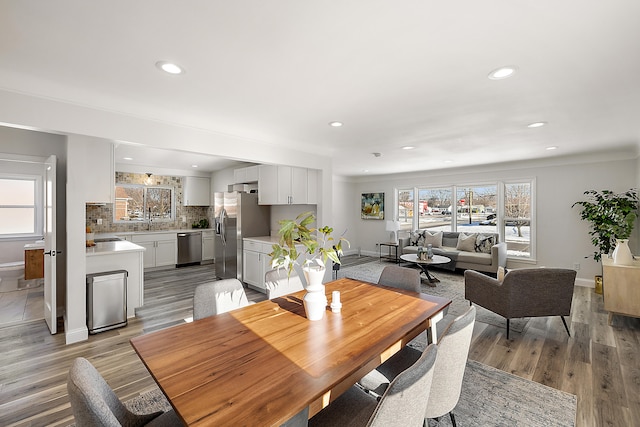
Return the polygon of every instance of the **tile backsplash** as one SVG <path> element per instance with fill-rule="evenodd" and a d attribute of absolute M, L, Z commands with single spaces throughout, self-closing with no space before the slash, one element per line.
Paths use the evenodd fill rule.
<path fill-rule="evenodd" d="M 192 228 L 192 224 L 205 218 L 209 220 L 210 227 L 213 227 L 213 220 L 214 210 L 213 206 L 206 207 L 194 206 L 183 206 L 183 177 L 151 175 L 151 183 L 144 181 L 148 179 L 146 174 L 116 172 L 116 182 L 124 184 L 142 184 L 174 187 L 175 207 L 176 214 L 175 221 L 152 221 L 150 231 L 156 231 Z M 104 205 L 86 205 L 86 226 L 91 227 L 92 232 L 99 233 L 148 231 L 150 225 L 146 222 L 114 222 L 114 205 L 109 203 Z M 102 219 L 102 224 L 97 224 L 97 219 Z M 181 221 L 182 216 L 186 217 L 186 222 Z"/>

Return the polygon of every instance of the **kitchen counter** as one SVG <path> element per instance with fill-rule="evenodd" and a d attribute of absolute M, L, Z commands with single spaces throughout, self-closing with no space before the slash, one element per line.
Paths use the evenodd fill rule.
<path fill-rule="evenodd" d="M 271 245 L 279 243 L 279 236 L 259 236 L 255 237 L 246 237 L 242 240 L 251 241 L 253 241 L 259 243 L 267 243 Z"/>
<path fill-rule="evenodd" d="M 89 247 L 86 248 L 86 255 L 91 256 L 120 253 L 143 251 L 145 251 L 145 248 L 129 241 L 121 240 L 122 241 L 102 242 L 97 242 L 95 246 Z"/>
<path fill-rule="evenodd" d="M 143 259 L 145 248 L 130 241 L 122 240 L 121 241 L 101 242 L 96 243 L 96 246 L 86 248 L 86 274 L 100 273 L 118 270 L 125 270 L 128 272 L 127 281 L 127 318 L 135 317 L 135 308 L 143 306 L 144 286 L 144 276 Z"/>

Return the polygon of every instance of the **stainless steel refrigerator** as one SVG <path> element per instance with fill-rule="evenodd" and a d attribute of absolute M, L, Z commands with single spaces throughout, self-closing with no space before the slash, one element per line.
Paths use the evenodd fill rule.
<path fill-rule="evenodd" d="M 243 241 L 244 237 L 268 236 L 270 232 L 270 206 L 264 205 L 258 205 L 258 193 L 235 192 L 214 192 L 215 238 L 214 246 L 215 254 L 215 268 L 216 276 L 221 279 L 232 278 L 237 278 L 242 281 Z"/>

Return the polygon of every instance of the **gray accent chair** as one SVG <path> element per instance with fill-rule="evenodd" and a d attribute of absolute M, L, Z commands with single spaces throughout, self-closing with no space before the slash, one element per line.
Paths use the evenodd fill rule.
<path fill-rule="evenodd" d="M 133 427 L 142 426 L 180 426 L 184 425 L 177 415 L 173 410 L 148 414 L 135 414 L 127 409 L 121 402 L 101 375 L 89 361 L 83 358 L 76 358 L 72 363 L 67 380 L 67 387 L 72 410 L 77 426 L 97 426 L 112 427 L 129 426 Z"/>
<path fill-rule="evenodd" d="M 437 350 L 435 345 L 429 345 L 419 359 L 407 369 L 402 372 L 391 382 L 379 401 L 373 396 L 367 393 L 357 386 L 353 386 L 329 405 L 309 420 L 309 426 L 371 426 L 380 427 L 397 426 L 418 427 L 423 425 L 425 409 L 430 393 L 436 359 Z"/>
<path fill-rule="evenodd" d="M 421 293 L 421 283 L 420 272 L 416 269 L 391 265 L 384 267 L 377 284 Z"/>
<path fill-rule="evenodd" d="M 570 332 L 564 316 L 570 315 L 576 275 L 576 270 L 554 268 L 531 268 L 511 270 L 507 272 L 502 281 L 485 275 L 476 271 L 466 270 L 464 274 L 465 284 L 465 297 L 472 304 L 477 304 L 506 318 L 507 338 L 509 340 L 509 320 L 513 318 L 554 316 L 560 316 L 567 332 L 570 337 Z"/>
<path fill-rule="evenodd" d="M 197 286 L 195 290 L 193 305 L 193 319 L 197 320 L 226 312 L 249 305 L 249 302 L 242 284 L 238 279 L 226 279 L 205 283 Z"/>
<path fill-rule="evenodd" d="M 268 300 L 303 290 L 304 288 L 302 281 L 298 273 L 294 271 L 289 276 L 287 269 L 282 268 L 280 269 L 272 270 L 265 272 L 265 287 Z"/>
<path fill-rule="evenodd" d="M 472 306 L 463 314 L 454 319 L 446 328 L 437 345 L 438 350 L 430 393 L 424 416 L 426 425 L 426 419 L 436 418 L 449 414 L 453 427 L 457 426 L 453 412 L 459 400 L 476 316 L 476 309 Z M 406 346 L 375 370 L 365 376 L 360 382 L 361 386 L 377 395 L 385 392 L 390 380 L 416 361 L 423 354 L 419 350 Z"/>

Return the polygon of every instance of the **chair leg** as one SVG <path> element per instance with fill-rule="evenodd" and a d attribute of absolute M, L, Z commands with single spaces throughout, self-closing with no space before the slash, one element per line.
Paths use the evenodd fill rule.
<path fill-rule="evenodd" d="M 449 412 L 450 417 L 451 419 L 452 425 L 453 427 L 457 427 L 455 419 L 453 412 Z"/>
<path fill-rule="evenodd" d="M 569 337 L 571 337 L 569 329 L 565 319 L 564 316 L 560 316 L 563 322 L 565 328 Z"/>
<path fill-rule="evenodd" d="M 510 325 L 510 319 L 506 319 L 506 324 L 507 332 L 506 336 L 507 340 L 509 339 Z"/>

